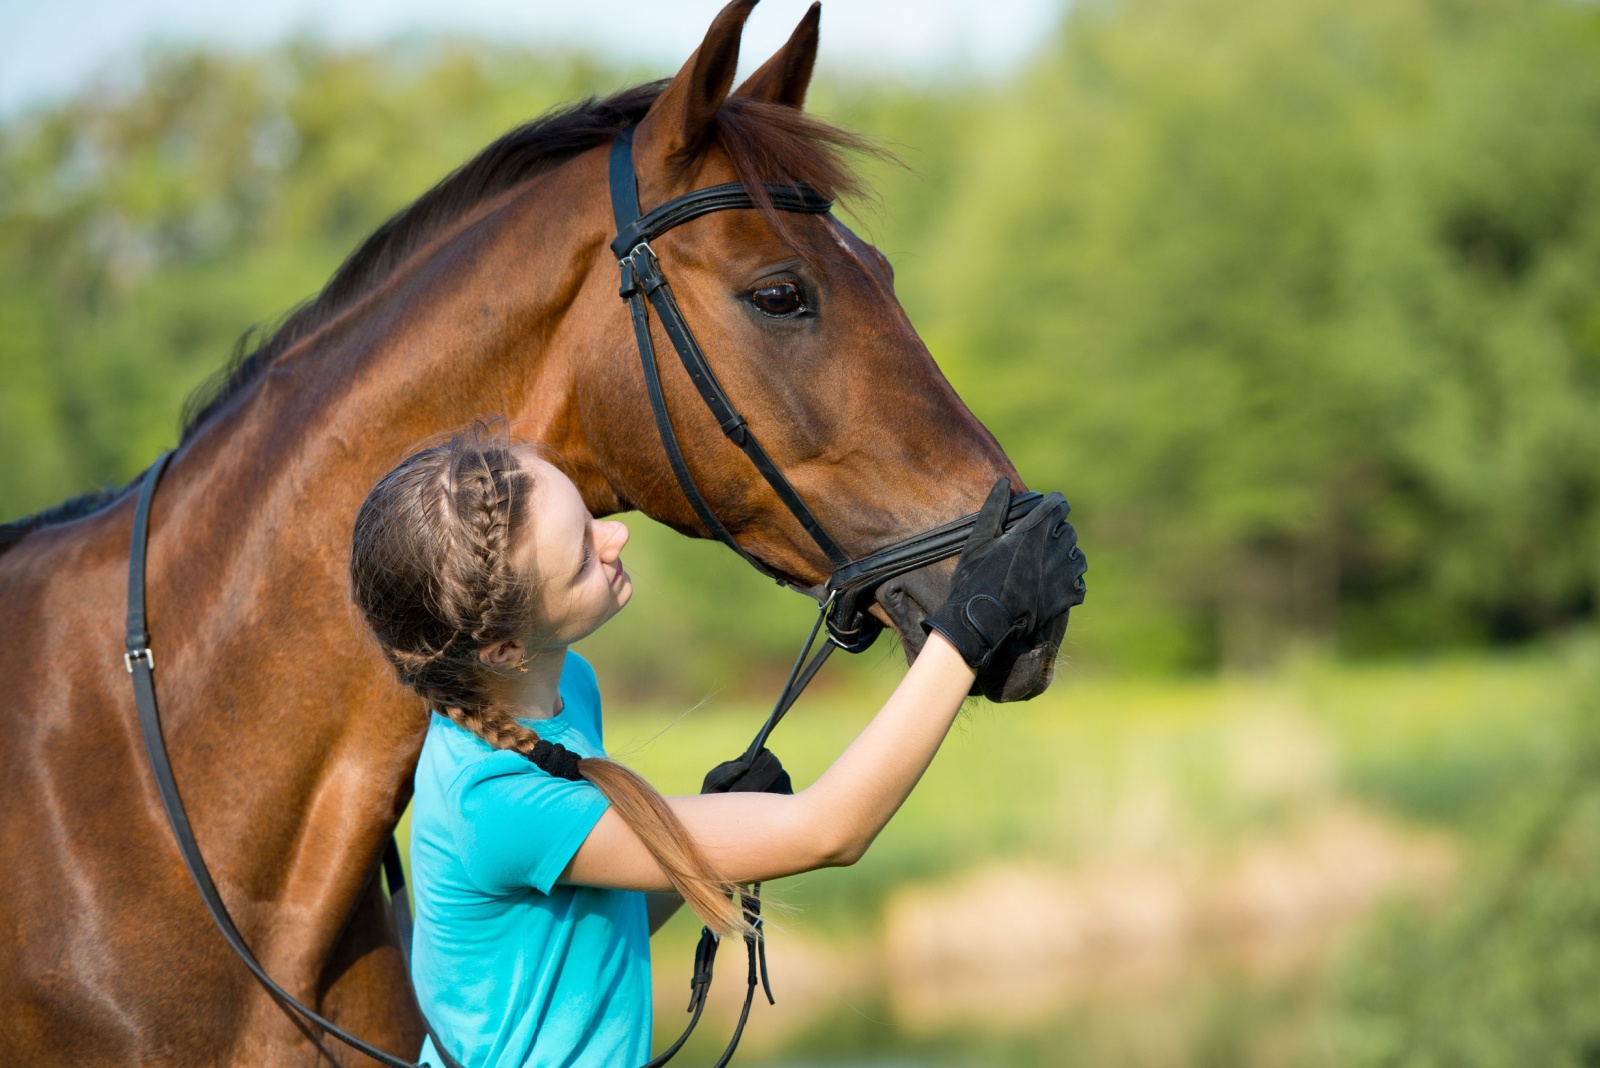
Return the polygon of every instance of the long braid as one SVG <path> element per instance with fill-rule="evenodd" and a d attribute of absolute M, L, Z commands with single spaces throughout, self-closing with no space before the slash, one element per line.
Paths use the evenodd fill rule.
<path fill-rule="evenodd" d="M 728 889 L 661 795 L 628 768 L 604 758 L 584 758 L 545 740 L 495 699 L 478 652 L 494 642 L 526 638 L 534 629 L 535 588 L 514 566 L 512 547 L 519 531 L 526 531 L 533 480 L 521 463 L 515 444 L 481 423 L 466 433 L 410 457 L 375 486 L 358 515 L 352 551 L 352 586 L 358 603 L 401 681 L 453 722 L 494 747 L 518 752 L 551 775 L 595 784 L 654 857 L 671 884 L 708 925 L 724 933 L 742 932 L 747 922 L 728 896 Z"/>
<path fill-rule="evenodd" d="M 521 610 L 533 593 L 511 565 L 510 532 L 514 498 L 513 475 L 521 472 L 497 465 L 497 461 L 516 460 L 480 450 L 465 450 L 458 455 L 451 492 L 453 507 L 461 525 L 466 556 L 475 572 L 467 586 L 473 600 L 467 616 L 473 624 L 467 634 L 472 644 L 482 647 L 520 623 Z M 488 704 L 475 709 L 448 708 L 446 715 L 496 748 L 514 750 L 533 760 L 541 739 L 535 730 L 519 723 L 514 715 Z"/>

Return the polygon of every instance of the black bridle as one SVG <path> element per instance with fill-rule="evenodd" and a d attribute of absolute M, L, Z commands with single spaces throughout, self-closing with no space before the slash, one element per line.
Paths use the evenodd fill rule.
<path fill-rule="evenodd" d="M 653 415 L 669 464 L 688 502 L 706 530 L 764 574 L 793 585 L 743 549 L 711 509 L 688 468 L 668 411 L 651 335 L 646 301 L 654 308 L 686 372 L 726 436 L 742 450 L 835 569 L 821 588 L 819 613 L 770 714 L 743 757 L 753 761 L 770 734 L 836 647 L 857 653 L 871 646 L 883 627 L 865 612 L 878 587 L 888 580 L 958 554 L 977 518 L 975 513 L 852 559 L 829 533 L 760 444 L 721 386 L 679 309 L 649 242 L 686 222 L 716 211 L 753 208 L 757 205 L 743 185 L 730 183 L 695 191 L 640 214 L 629 130 L 619 136 L 611 152 L 609 182 L 618 235 L 611 245 L 622 273 L 621 296 L 628 302 Z M 224 940 L 274 999 L 300 1021 L 331 1036 L 389 1068 L 419 1068 L 361 1040 L 301 1003 L 271 978 L 249 949 L 219 894 L 189 824 L 164 743 L 153 676 L 154 658 L 145 610 L 145 569 L 151 501 L 171 454 L 159 456 L 143 477 L 134 518 L 130 549 L 125 664 L 132 678 L 141 731 L 159 794 L 182 858 Z M 735 1031 L 714 1068 L 726 1068 L 740 1040 L 759 983 L 771 1002 L 757 884 L 740 889 L 741 905 L 752 929 L 745 936 L 748 960 L 747 993 Z M 691 981 L 690 1020 L 683 1034 L 644 1068 L 659 1068 L 680 1050 L 700 1019 L 707 999 L 719 939 L 703 928 Z M 410 918 L 398 848 L 391 838 L 382 857 L 403 952 L 410 958 Z M 828 214 L 833 202 L 803 184 L 764 183 L 765 191 L 775 209 L 805 214 Z M 1006 525 L 1014 524 L 1043 498 L 1029 491 L 1012 497 Z M 462 1067 L 423 1018 L 445 1068 Z M 813 651 L 825 627 L 826 639 Z"/>
<path fill-rule="evenodd" d="M 717 211 L 755 208 L 757 203 L 741 183 L 727 183 L 687 193 L 641 215 L 638 201 L 630 129 L 616 138 L 610 155 L 609 184 L 617 235 L 610 244 L 621 271 L 620 295 L 628 303 L 655 424 L 670 466 L 685 497 L 706 530 L 763 573 L 787 585 L 794 585 L 744 550 L 712 510 L 690 472 L 667 408 L 646 307 L 653 307 L 685 371 L 721 430 L 747 457 L 834 568 L 819 597 L 831 646 L 857 653 L 872 645 L 883 626 L 866 614 L 866 606 L 882 582 L 958 554 L 977 514 L 885 546 L 859 559 L 852 559 L 833 537 L 767 453 L 718 380 L 676 302 L 649 242 L 690 221 Z M 773 208 L 787 212 L 823 215 L 831 212 L 833 202 L 802 183 L 767 182 L 763 188 Z M 1013 498 L 1008 523 L 1022 518 L 1043 496 L 1029 491 Z"/>

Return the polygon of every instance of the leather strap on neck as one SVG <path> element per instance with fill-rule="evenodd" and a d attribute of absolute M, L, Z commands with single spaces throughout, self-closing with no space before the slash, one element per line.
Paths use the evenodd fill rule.
<path fill-rule="evenodd" d="M 201 853 L 181 799 L 163 737 L 153 676 L 153 662 L 146 615 L 145 571 L 151 503 L 157 485 L 172 454 L 167 453 L 158 458 L 144 476 L 134 516 L 130 549 L 125 663 L 132 679 L 140 728 L 159 796 L 180 853 L 206 908 L 226 942 L 262 986 L 286 1011 L 300 1015 L 304 1022 L 390 1068 L 420 1068 L 414 1062 L 392 1055 L 354 1036 L 306 1006 L 273 980 L 256 958 L 229 914 Z M 445 1049 L 424 1018 L 446 1068 L 463 1068 Z"/>

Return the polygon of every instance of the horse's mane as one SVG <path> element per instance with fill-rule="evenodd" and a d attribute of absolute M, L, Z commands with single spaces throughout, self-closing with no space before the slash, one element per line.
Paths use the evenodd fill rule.
<path fill-rule="evenodd" d="M 340 266 L 319 294 L 292 310 L 274 331 L 246 331 L 229 362 L 195 391 L 184 406 L 180 444 L 189 441 L 221 410 L 256 383 L 285 351 L 317 330 L 383 282 L 414 253 L 480 205 L 515 186 L 605 143 L 642 119 L 666 83 L 656 82 L 629 88 L 611 96 L 556 109 L 505 134 L 375 230 Z M 876 151 L 865 139 L 807 117 L 797 110 L 747 98 L 729 97 L 716 116 L 715 139 L 775 231 L 788 233 L 784 218 L 770 207 L 762 182 L 773 180 L 802 181 L 828 196 L 858 194 L 862 188 L 838 150 Z M 140 479 L 123 487 L 108 486 L 0 526 L 0 553 L 33 530 L 87 516 L 116 500 Z M 676 162 L 683 171 L 692 171 L 699 159 L 691 157 Z"/>

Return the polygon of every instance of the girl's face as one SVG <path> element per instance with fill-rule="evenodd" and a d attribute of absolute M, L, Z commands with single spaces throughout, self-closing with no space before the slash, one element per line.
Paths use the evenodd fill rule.
<path fill-rule="evenodd" d="M 632 582 L 619 557 L 630 536 L 623 522 L 593 519 L 574 483 L 558 469 L 529 450 L 521 452 L 522 462 L 534 485 L 529 528 L 513 551 L 514 564 L 533 573 L 537 602 L 535 614 L 540 622 L 538 645 L 565 647 L 587 636 L 613 616 L 631 599 Z"/>

